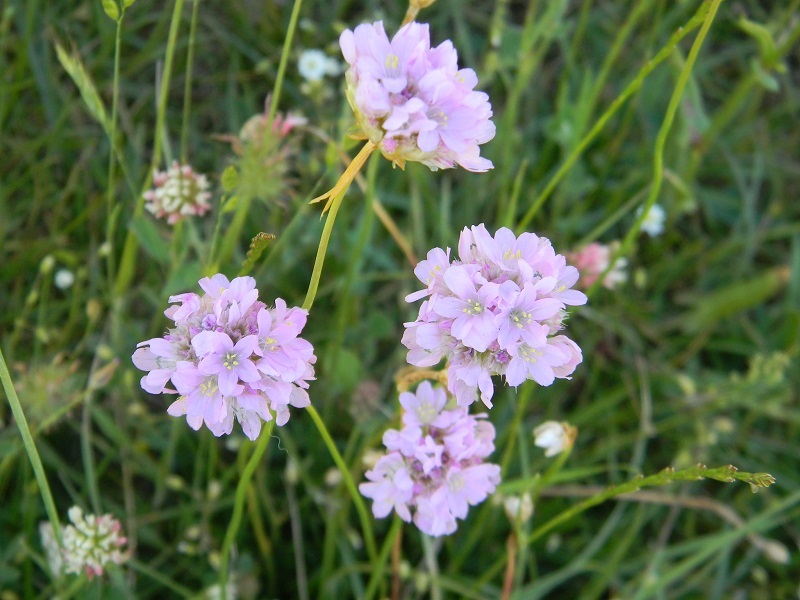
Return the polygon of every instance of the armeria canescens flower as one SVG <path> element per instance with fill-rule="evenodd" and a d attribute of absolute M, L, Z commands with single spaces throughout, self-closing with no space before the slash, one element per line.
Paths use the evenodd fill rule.
<path fill-rule="evenodd" d="M 50 568 L 54 576 L 60 575 L 62 571 L 77 574 L 86 573 L 89 578 L 103 574 L 104 567 L 110 563 L 121 564 L 128 558 L 128 554 L 122 550 L 128 539 L 121 535 L 121 524 L 109 514 L 99 516 L 93 515 L 84 515 L 80 507 L 74 505 L 67 513 L 72 524 L 62 527 L 62 546 L 57 545 L 51 522 L 40 523 L 40 534 Z"/>
<path fill-rule="evenodd" d="M 545 456 L 550 457 L 558 455 L 568 449 L 571 449 L 577 436 L 577 429 L 573 426 L 566 422 L 546 421 L 537 426 L 533 431 L 533 435 L 535 439 L 534 445 L 545 450 Z"/>
<path fill-rule="evenodd" d="M 246 435 L 253 441 L 258 437 L 262 423 L 275 417 L 277 426 L 285 424 L 289 418 L 289 406 L 305 407 L 311 404 L 307 393 L 308 381 L 314 379 L 313 365 L 316 361 L 311 344 L 299 336 L 306 322 L 307 311 L 296 307 L 289 308 L 281 298 L 276 299 L 275 308 L 268 308 L 259 300 L 254 278 L 241 276 L 230 281 L 222 274 L 199 280 L 205 295 L 190 293 L 169 297 L 175 304 L 164 312 L 175 324 L 163 338 L 156 338 L 140 343 L 132 358 L 135 366 L 149 373 L 141 379 L 141 387 L 149 393 L 179 393 L 179 398 L 167 409 L 170 416 L 186 416 L 189 426 L 198 430 L 204 422 L 216 436 L 232 432 L 234 417 L 239 421 Z M 170 380 L 176 389 L 167 389 Z"/>
<path fill-rule="evenodd" d="M 482 224 L 462 231 L 459 243 L 460 261 L 449 261 L 450 249 L 435 248 L 417 266 L 414 273 L 427 287 L 406 297 L 409 302 L 427 297 L 420 308 L 417 320 L 407 324 L 402 342 L 409 350 L 407 357 L 408 363 L 421 367 L 432 367 L 447 358 L 448 388 L 456 397 L 460 405 L 468 405 L 477 399 L 478 391 L 482 401 L 491 409 L 494 390 L 491 375 L 504 375 L 508 384 L 516 387 L 528 378 L 544 386 L 552 384 L 555 378 L 568 378 L 582 359 L 580 348 L 566 336 L 557 334 L 564 328 L 565 306 L 585 304 L 586 295 L 571 288 L 578 280 L 578 269 L 567 265 L 564 256 L 555 253 L 548 239 L 524 232 L 518 239 L 508 228 L 502 228 L 492 237 Z"/>
<path fill-rule="evenodd" d="M 619 242 L 613 242 L 608 245 L 594 242 L 580 248 L 573 252 L 566 252 L 565 256 L 581 273 L 580 286 L 585 289 L 589 288 L 608 267 L 610 263 L 611 256 L 619 246 Z M 620 257 L 615 262 L 613 267 L 603 279 L 602 285 L 608 289 L 612 289 L 627 280 L 627 274 L 625 270 L 627 266 L 627 259 Z"/>
<path fill-rule="evenodd" d="M 169 224 L 173 224 L 189 215 L 202 216 L 212 208 L 209 202 L 211 195 L 208 191 L 209 183 L 205 175 L 196 173 L 190 165 L 181 165 L 175 160 L 167 171 L 155 171 L 153 177 L 153 189 L 144 192 L 145 208 L 159 218 L 166 218 Z"/>
<path fill-rule="evenodd" d="M 403 428 L 399 431 L 390 429 L 384 434 L 383 441 L 388 451 L 366 474 L 368 482 L 360 484 L 359 489 L 363 495 L 373 500 L 373 514 L 378 518 L 386 517 L 393 509 L 406 523 L 412 520 L 420 530 L 432 536 L 451 534 L 457 529 L 456 519 L 466 518 L 469 507 L 484 501 L 500 481 L 500 466 L 483 462 L 494 449 L 495 429 L 482 415 L 469 415 L 466 407 L 445 408 L 448 396 L 442 387 L 433 388 L 429 382 L 421 382 L 415 393 L 405 392 L 399 396 L 404 409 Z"/>
<path fill-rule="evenodd" d="M 478 78 L 472 69 L 458 69 L 457 52 L 449 40 L 431 49 L 428 25 L 412 22 L 401 28 L 390 42 L 381 21 L 359 25 L 354 31 L 346 30 L 340 35 L 340 46 L 349 68 L 346 73 L 348 99 L 365 136 L 377 146 L 385 156 L 403 168 L 406 161 L 420 161 L 433 170 L 461 166 L 469 171 L 483 172 L 494 167 L 490 161 L 480 156 L 479 145 L 490 141 L 495 135 L 491 106 L 486 93 L 474 91 Z"/>

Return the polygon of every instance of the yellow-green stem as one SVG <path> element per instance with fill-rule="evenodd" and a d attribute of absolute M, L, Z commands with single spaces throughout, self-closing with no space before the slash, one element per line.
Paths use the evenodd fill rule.
<path fill-rule="evenodd" d="M 574 164 L 605 126 L 611 118 L 631 96 L 640 89 L 644 81 L 657 66 L 669 57 L 673 50 L 684 37 L 703 23 L 708 10 L 708 2 L 705 2 L 698 10 L 694 17 L 672 35 L 669 41 L 652 59 L 648 60 L 636 76 L 598 119 L 596 123 L 557 170 L 544 189 L 536 198 L 517 226 L 517 231 L 523 231 Z"/>
<path fill-rule="evenodd" d="M 295 0 L 286 36 L 283 47 L 277 75 L 275 85 L 273 89 L 268 116 L 268 123 L 272 123 L 276 115 L 284 77 L 294 34 L 296 29 L 302 4 L 302 0 Z"/>
<path fill-rule="evenodd" d="M 654 149 L 653 164 L 653 178 L 649 195 L 642 208 L 640 215 L 626 235 L 620 246 L 609 261 L 609 265 L 603 273 L 593 284 L 588 291 L 588 295 L 592 295 L 597 287 L 604 279 L 619 257 L 627 256 L 637 235 L 650 210 L 657 200 L 663 180 L 663 158 L 666 142 L 686 86 L 701 48 L 719 7 L 723 0 L 712 0 L 700 30 L 691 48 L 687 59 L 681 70 L 674 90 L 671 96 L 664 119 L 657 135 Z"/>
<path fill-rule="evenodd" d="M 57 541 L 61 544 L 61 527 L 54 501 L 44 470 L 43 466 L 20 402 L 15 390 L 2 350 L 0 350 L 0 378 L 20 433 L 37 481 L 40 493 Z"/>
<path fill-rule="evenodd" d="M 220 577 L 221 597 L 226 598 L 226 588 L 229 577 L 229 564 L 231 549 L 240 527 L 249 484 L 257 467 L 266 451 L 275 423 L 274 418 L 265 424 L 254 451 L 243 470 L 236 490 L 233 513 L 224 539 L 220 561 Z"/>
<path fill-rule="evenodd" d="M 361 523 L 365 544 L 370 562 L 374 563 L 377 557 L 374 535 L 369 514 L 362 498 L 354 482 L 349 469 L 341 455 L 315 407 L 310 405 L 307 410 L 339 470 L 354 503 Z"/>

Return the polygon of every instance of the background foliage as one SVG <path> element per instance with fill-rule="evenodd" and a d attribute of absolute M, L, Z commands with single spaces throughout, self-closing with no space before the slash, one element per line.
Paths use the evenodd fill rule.
<path fill-rule="evenodd" d="M 638 235 L 629 258 L 630 281 L 614 291 L 598 289 L 587 306 L 574 311 L 568 327 L 585 354 L 572 382 L 501 390 L 490 416 L 498 431 L 497 461 L 504 457 L 504 493 L 528 490 L 553 461 L 532 446 L 531 429 L 545 419 L 568 420 L 581 431 L 570 460 L 541 493 L 531 527 L 535 528 L 588 494 L 638 474 L 704 463 L 772 473 L 778 484 L 754 496 L 746 485 L 695 481 L 658 489 L 645 501 L 608 501 L 535 541 L 517 560 L 517 597 L 797 597 L 800 467 L 797 357 L 800 328 L 800 140 L 797 48 L 800 2 L 730 1 L 722 5 L 694 69 L 664 152 L 665 178 L 658 200 L 668 214 L 663 236 Z M 173 4 L 140 0 L 127 9 L 121 34 L 118 133 L 121 164 L 109 198 L 117 228 L 106 245 L 109 139 L 98 119 L 98 100 L 110 114 L 116 30 L 99 2 L 9 0 L 0 14 L 0 320 L 2 345 L 62 514 L 73 504 L 119 516 L 135 550 L 134 562 L 85 588 L 96 597 L 190 596 L 212 585 L 236 484 L 252 445 L 238 432 L 222 440 L 165 415 L 165 398 L 145 395 L 129 358 L 137 341 L 162 334 L 167 295 L 193 289 L 204 270 L 216 217 L 190 222 L 178 232 L 132 209 L 149 174 L 156 121 L 157 79 L 163 68 Z M 518 224 L 558 169 L 615 99 L 701 5 L 695 0 L 438 1 L 419 16 L 431 24 L 433 43 L 452 37 L 463 65 L 474 67 L 494 106 L 497 137 L 482 149 L 496 168 L 486 176 L 459 171 L 432 172 L 417 164 L 394 172 L 386 160 L 373 165 L 376 195 L 420 258 L 433 246 L 455 246 L 461 228 L 485 221 L 489 229 Z M 393 376 L 405 363 L 401 324 L 416 313 L 402 298 L 418 286 L 408 260 L 353 187 L 338 217 L 320 290 L 306 332 L 320 357 L 312 398 L 359 481 L 363 456 L 399 414 Z M 241 597 L 362 597 L 370 570 L 347 491 L 330 470 L 334 465 L 307 415 L 296 409 L 289 424 L 277 431 L 251 487 L 234 565 Z M 380 18 L 394 32 L 407 8 L 398 1 L 305 0 L 279 107 L 304 114 L 316 131 L 304 131 L 281 188 L 249 204 L 243 228 L 218 270 L 234 277 L 253 236 L 262 231 L 278 236 L 252 270 L 263 296 L 301 304 L 323 222 L 306 200 L 333 183 L 341 170 L 335 143 L 355 154 L 341 76 L 309 90 L 295 67 L 301 49 L 321 48 L 337 59 L 340 30 Z M 525 228 L 551 238 L 557 251 L 625 237 L 652 183 L 654 141 L 695 32 L 691 32 L 614 113 Z M 199 3 L 187 151 L 193 167 L 213 178 L 217 202 L 223 194 L 219 176 L 235 157 L 218 135 L 236 133 L 272 90 L 292 3 L 232 1 Z M 46 517 L 17 431 L 5 402 L 0 410 L 0 589 L 8 598 L 50 596 L 36 525 Z M 500 508 L 487 501 L 439 545 L 434 589 L 452 597 L 499 598 L 510 526 Z M 180 21 L 164 129 L 166 158 L 179 157 L 191 1 Z M 418 531 L 406 526 L 402 537 L 404 597 L 425 596 L 432 584 Z M 118 265 L 126 232 L 132 230 L 138 249 L 132 283 L 123 293 L 113 291 L 106 265 Z M 55 54 L 58 43 L 81 60 L 100 100 L 83 97 Z M 65 290 L 53 286 L 53 273 L 62 267 L 75 272 L 76 284 Z M 379 545 L 392 522 L 375 523 Z"/>

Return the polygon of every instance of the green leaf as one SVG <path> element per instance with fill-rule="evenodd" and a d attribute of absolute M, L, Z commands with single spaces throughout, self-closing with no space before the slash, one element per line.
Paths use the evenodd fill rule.
<path fill-rule="evenodd" d="M 126 8 L 129 7 L 134 4 L 135 0 L 124 0 L 124 5 Z"/>
<path fill-rule="evenodd" d="M 779 92 L 780 86 L 778 79 L 765 69 L 762 62 L 756 59 L 752 59 L 750 65 L 758 83 L 770 92 Z"/>
<path fill-rule="evenodd" d="M 756 277 L 748 279 L 743 282 L 736 282 L 726 287 L 717 290 L 697 299 L 694 308 L 685 315 L 683 319 L 684 329 L 689 332 L 698 332 L 711 329 L 721 320 L 743 311 L 751 309 L 769 300 L 787 285 L 789 276 L 788 267 L 779 267 Z"/>
<path fill-rule="evenodd" d="M 129 227 L 139 242 L 139 246 L 143 249 L 145 253 L 158 262 L 165 265 L 170 263 L 170 250 L 167 242 L 160 233 L 152 220 L 143 216 L 134 219 L 130 222 Z"/>
<path fill-rule="evenodd" d="M 235 168 L 231 165 L 226 168 L 223 172 L 221 177 L 221 181 L 223 188 L 224 192 L 230 192 L 234 190 L 237 186 L 239 181 L 239 177 L 238 173 Z"/>
<path fill-rule="evenodd" d="M 60 63 L 70 76 L 77 87 L 90 113 L 104 128 L 108 134 L 110 130 L 109 123 L 104 105 L 91 78 L 86 71 L 78 54 L 74 51 L 70 54 L 63 48 L 59 42 L 55 42 L 57 56 Z"/>
<path fill-rule="evenodd" d="M 116 22 L 119 20 L 120 15 L 119 8 L 115 0 L 101 0 L 101 3 L 105 12 L 109 18 Z"/>
<path fill-rule="evenodd" d="M 739 27 L 754 39 L 758 43 L 760 57 L 762 62 L 767 69 L 774 68 L 778 62 L 779 56 L 777 48 L 771 32 L 765 26 L 742 17 L 738 21 Z"/>
<path fill-rule="evenodd" d="M 223 214 L 234 211 L 238 205 L 239 200 L 238 196 L 233 196 L 225 200 L 224 198 L 223 200 L 221 212 Z"/>

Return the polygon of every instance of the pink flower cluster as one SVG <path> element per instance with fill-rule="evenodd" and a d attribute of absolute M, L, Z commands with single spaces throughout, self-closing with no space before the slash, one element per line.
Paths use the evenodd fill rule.
<path fill-rule="evenodd" d="M 566 253 L 567 258 L 582 274 L 581 282 L 583 288 L 589 288 L 597 279 L 608 268 L 612 254 L 616 252 L 620 242 L 613 242 L 608 245 L 595 242 L 582 247 L 575 251 Z M 620 257 L 615 262 L 613 267 L 603 279 L 602 285 L 608 289 L 612 289 L 627 280 L 627 274 L 625 270 L 627 266 L 627 261 L 624 257 Z"/>
<path fill-rule="evenodd" d="M 445 357 L 447 361 L 448 388 L 456 397 L 460 405 L 469 405 L 479 397 L 491 409 L 494 390 L 491 375 L 503 375 L 509 385 L 516 387 L 528 378 L 544 386 L 552 384 L 555 378 L 568 378 L 582 359 L 581 349 L 566 336 L 558 334 L 564 327 L 565 306 L 584 304 L 587 299 L 584 293 L 572 289 L 579 277 L 577 269 L 567 265 L 564 256 L 555 253 L 548 239 L 524 232 L 518 239 L 508 228 L 500 228 L 493 238 L 482 224 L 462 231 L 458 247 L 460 261 L 450 261 L 450 249 L 435 248 L 416 267 L 415 274 L 427 287 L 406 297 L 409 303 L 428 296 L 421 306 L 416 322 L 407 323 L 402 342 L 409 350 L 407 359 L 410 364 L 422 367 L 432 367 Z"/>
<path fill-rule="evenodd" d="M 132 358 L 135 366 L 149 373 L 141 379 L 141 387 L 151 394 L 178 393 L 180 397 L 167 409 L 171 416 L 186 416 L 188 424 L 196 431 L 205 423 L 216 436 L 231 433 L 234 415 L 250 440 L 257 439 L 262 423 L 275 417 L 277 426 L 285 424 L 289 418 L 289 406 L 305 407 L 311 404 L 307 393 L 308 381 L 314 379 L 313 365 L 316 360 L 311 343 L 298 337 L 306 322 L 307 311 L 297 307 L 289 308 L 279 297 L 271 310 L 259 301 L 254 278 L 241 276 L 230 281 L 222 274 L 198 281 L 205 294 L 186 293 L 170 297 L 170 302 L 177 303 L 166 310 L 165 315 L 176 323 L 165 336 L 140 343 Z M 170 379 L 176 390 L 166 387 Z"/>
<path fill-rule="evenodd" d="M 491 423 L 484 419 L 486 415 L 469 416 L 467 407 L 457 407 L 446 411 L 447 394 L 442 387 L 433 388 L 429 382 L 421 382 L 415 393 L 405 392 L 400 395 L 400 402 L 404 409 L 402 430 L 387 430 L 382 439 L 388 451 L 366 475 L 368 482 L 360 484 L 359 489 L 363 495 L 373 500 L 373 513 L 377 519 L 385 517 L 394 509 L 406 523 L 412 520 L 411 509 L 414 509 L 413 522 L 421 531 L 433 536 L 450 534 L 456 530 L 456 519 L 465 519 L 469 506 L 478 504 L 494 491 L 500 480 L 500 467 L 483 461 L 494 449 L 495 430 Z"/>
<path fill-rule="evenodd" d="M 209 202 L 211 195 L 208 191 L 209 183 L 206 176 L 195 172 L 190 165 L 181 165 L 175 160 L 167 171 L 155 171 L 153 177 L 154 188 L 145 192 L 143 196 L 146 202 L 145 208 L 159 218 L 166 218 L 169 224 L 174 224 L 188 215 L 202 216 L 211 209 Z"/>
<path fill-rule="evenodd" d="M 491 106 L 485 93 L 476 91 L 477 77 L 472 69 L 458 69 L 456 51 L 449 40 L 431 49 L 428 25 L 413 22 L 402 27 L 390 42 L 380 21 L 373 24 L 361 24 L 354 31 L 346 30 L 340 35 L 340 46 L 349 67 L 346 73 L 348 99 L 365 134 L 386 157 L 402 167 L 406 160 L 421 162 L 432 169 L 451 168 L 457 164 L 470 171 L 484 172 L 493 167 L 490 161 L 480 156 L 479 145 L 490 141 L 495 135 Z"/>

